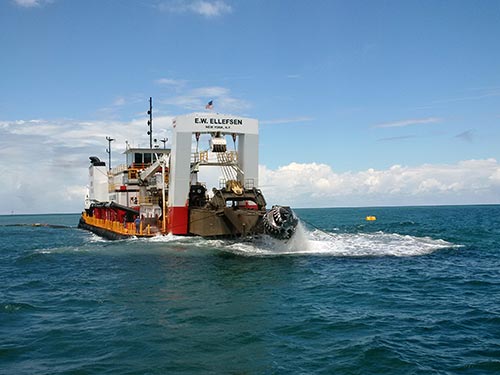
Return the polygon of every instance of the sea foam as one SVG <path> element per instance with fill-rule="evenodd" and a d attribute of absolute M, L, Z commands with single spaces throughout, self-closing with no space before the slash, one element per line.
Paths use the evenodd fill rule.
<path fill-rule="evenodd" d="M 295 234 L 289 241 L 281 241 L 267 236 L 263 236 L 251 242 L 241 242 L 226 244 L 224 250 L 230 251 L 237 254 L 248 256 L 306 255 L 349 257 L 392 256 L 404 257 L 425 255 L 441 249 L 460 247 L 441 239 L 433 239 L 429 237 L 419 237 L 394 233 L 377 232 L 373 233 L 332 233 L 317 229 L 309 231 L 300 223 Z"/>

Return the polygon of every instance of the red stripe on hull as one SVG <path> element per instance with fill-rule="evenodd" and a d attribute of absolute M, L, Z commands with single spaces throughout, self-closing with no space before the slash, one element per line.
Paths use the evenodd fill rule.
<path fill-rule="evenodd" d="M 184 235 L 188 234 L 188 207 L 170 207 L 168 210 L 168 231 L 173 234 L 180 235 Z"/>

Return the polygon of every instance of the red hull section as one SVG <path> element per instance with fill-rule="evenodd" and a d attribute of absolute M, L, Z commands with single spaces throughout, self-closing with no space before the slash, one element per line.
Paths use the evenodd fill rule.
<path fill-rule="evenodd" d="M 188 207 L 170 207 L 168 210 L 168 226 L 167 231 L 173 234 L 178 235 L 184 235 L 188 234 Z"/>

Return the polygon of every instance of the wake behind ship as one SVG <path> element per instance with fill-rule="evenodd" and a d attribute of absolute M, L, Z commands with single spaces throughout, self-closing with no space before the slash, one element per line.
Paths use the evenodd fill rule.
<path fill-rule="evenodd" d="M 133 236 L 148 237 L 165 234 L 202 236 L 207 237 L 238 237 L 268 234 L 280 239 L 288 239 L 294 234 L 298 219 L 288 206 L 273 206 L 270 210 L 266 210 L 266 201 L 262 192 L 258 187 L 258 121 L 254 119 L 211 113 L 194 113 L 177 117 L 173 120 L 171 148 L 133 148 L 128 145 L 124 153 L 126 161 L 123 165 L 108 170 L 105 163 L 95 156 L 90 157 L 88 192 L 85 199 L 85 207 L 78 226 L 110 239 L 119 239 Z M 211 167 L 220 168 L 219 186 L 207 188 L 206 182 L 199 181 L 199 170 Z M 200 142 L 203 138 L 209 141 L 204 151 L 199 151 Z M 232 142 L 234 147 L 231 151 L 228 146 Z"/>

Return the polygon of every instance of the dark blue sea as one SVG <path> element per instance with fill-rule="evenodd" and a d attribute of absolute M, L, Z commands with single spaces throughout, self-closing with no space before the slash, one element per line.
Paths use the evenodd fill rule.
<path fill-rule="evenodd" d="M 500 374 L 500 205 L 389 208 L 301 209 L 295 210 L 302 221 L 297 236 L 286 244 L 264 237 L 252 242 L 227 241 L 168 236 L 151 239 L 108 241 L 76 228 L 79 215 L 0 216 L 0 374 L 368 374 Z M 377 221 L 366 222 L 366 215 L 376 215 Z"/>

